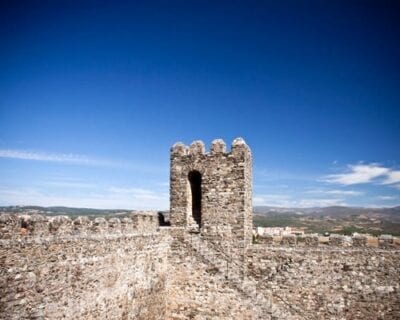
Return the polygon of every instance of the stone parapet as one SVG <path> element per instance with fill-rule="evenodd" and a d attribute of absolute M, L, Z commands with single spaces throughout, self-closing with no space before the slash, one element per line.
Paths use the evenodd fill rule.
<path fill-rule="evenodd" d="M 385 235 L 380 235 L 378 238 L 378 242 L 379 246 L 386 247 L 390 247 L 394 245 L 394 237 L 392 235 L 388 234 L 383 234 Z"/>
<path fill-rule="evenodd" d="M 394 248 L 398 248 L 400 242 L 395 240 L 397 239 L 391 235 L 384 235 L 377 237 L 357 234 L 353 236 L 348 236 L 336 234 L 333 234 L 328 237 L 323 237 L 311 234 L 295 236 L 297 235 L 274 236 L 266 235 L 257 237 L 256 243 L 275 247 L 284 246 L 313 247 L 320 246 L 343 247 L 371 247 Z"/>
<path fill-rule="evenodd" d="M 20 215 L 8 214 L 0 215 L 0 239 L 13 239 L 27 237 L 58 237 L 73 235 L 119 234 L 128 233 L 150 233 L 155 232 L 159 229 L 157 212 L 134 212 L 129 219 L 127 217 L 120 219 L 115 217 L 108 219 L 101 217 L 91 219 L 86 216 L 80 216 L 73 219 L 67 216 L 45 216 L 36 214 L 34 215 Z"/>
<path fill-rule="evenodd" d="M 285 245 L 290 246 L 295 246 L 297 243 L 297 237 L 294 235 L 284 235 L 286 236 L 282 236 L 281 243 L 281 244 L 285 246 Z"/>
<path fill-rule="evenodd" d="M 0 243 L 0 320 L 44 319 L 165 319 L 168 296 L 166 292 L 169 270 L 168 257 L 171 246 L 169 230 L 161 229 L 156 232 L 139 233 L 131 218 L 120 219 L 116 218 L 109 219 L 99 218 L 91 220 L 86 217 L 79 217 L 73 220 L 67 217 L 9 216 L 1 216 L 0 223 L 1 236 Z"/>
<path fill-rule="evenodd" d="M 327 319 L 366 319 L 370 320 L 383 319 L 399 320 L 400 310 L 400 288 L 399 257 L 400 249 L 390 249 L 379 247 L 374 248 L 350 246 L 346 247 L 323 245 L 315 247 L 296 246 L 298 247 L 254 245 L 247 250 L 247 273 L 257 280 L 262 292 L 270 292 L 274 301 L 278 303 L 282 302 L 284 306 L 290 306 L 290 310 L 296 315 L 295 319 L 308 319 L 312 320 Z"/>

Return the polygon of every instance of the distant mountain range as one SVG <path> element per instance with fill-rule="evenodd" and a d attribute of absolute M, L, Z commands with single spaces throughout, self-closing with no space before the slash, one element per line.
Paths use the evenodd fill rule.
<path fill-rule="evenodd" d="M 290 215 L 294 214 L 298 215 L 313 216 L 319 216 L 340 218 L 352 216 L 358 216 L 362 215 L 368 217 L 384 217 L 389 218 L 392 220 L 400 220 L 400 206 L 393 207 L 389 208 L 370 208 L 356 207 L 336 206 L 324 207 L 302 208 L 288 208 L 265 206 L 255 206 L 253 210 L 255 214 L 265 216 Z"/>
<path fill-rule="evenodd" d="M 133 211 L 134 210 L 116 209 L 104 209 L 82 208 L 78 208 L 57 206 L 53 207 L 31 206 L 0 206 L 0 212 L 13 213 L 38 213 L 48 215 L 60 215 L 77 216 L 82 215 L 99 216 L 114 215 L 125 214 Z"/>
<path fill-rule="evenodd" d="M 389 216 L 400 219 L 400 206 L 389 208 L 372 208 L 354 207 L 338 206 L 322 207 L 300 208 L 290 208 L 267 206 L 255 206 L 253 209 L 254 214 L 265 216 L 290 215 L 294 214 L 296 215 L 319 216 L 344 217 L 355 215 L 364 215 L 369 217 L 374 216 Z M 36 211 L 51 215 L 60 215 L 64 214 L 69 215 L 105 215 L 123 213 L 134 211 L 135 210 L 119 209 L 104 209 L 82 208 L 65 207 L 59 206 L 53 207 L 31 206 L 0 206 L 0 212 L 17 212 Z"/>
<path fill-rule="evenodd" d="M 376 214 L 393 215 L 400 215 L 400 206 L 389 208 L 374 208 L 352 207 L 338 206 L 303 208 L 290 208 L 266 206 L 254 206 L 253 211 L 255 214 L 264 215 L 293 214 L 327 216 L 344 216 L 365 214 L 366 215 Z M 52 214 L 71 214 L 75 215 L 84 213 L 89 214 L 106 214 L 125 212 L 130 212 L 136 210 L 120 209 L 103 209 L 83 208 L 63 207 L 59 206 L 55 207 L 27 206 L 0 206 L 0 211 L 17 212 L 31 210 L 35 210 Z"/>

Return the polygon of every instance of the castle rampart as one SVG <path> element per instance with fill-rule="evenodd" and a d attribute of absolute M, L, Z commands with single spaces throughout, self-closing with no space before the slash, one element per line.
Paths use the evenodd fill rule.
<path fill-rule="evenodd" d="M 0 215 L 0 259 L 1 263 L 0 274 L 0 319 L 112 319 L 163 319 L 166 312 L 166 291 L 168 270 L 168 257 L 171 239 L 168 232 L 158 229 L 157 216 L 153 213 L 139 213 L 130 218 L 114 218 L 107 220 L 103 218 L 90 219 L 86 217 L 79 217 L 73 220 L 67 217 L 26 216 Z"/>
<path fill-rule="evenodd" d="M 257 237 L 255 241 L 257 243 L 266 246 L 273 246 L 277 247 L 281 246 L 300 247 L 325 247 L 329 246 L 334 247 L 378 247 L 388 249 L 392 248 L 395 249 L 399 249 L 400 241 L 396 242 L 394 237 L 390 235 L 385 235 L 377 237 L 360 234 L 349 236 L 338 234 L 332 234 L 328 237 L 309 234 L 304 235 L 288 235 L 278 236 L 266 235 Z"/>
<path fill-rule="evenodd" d="M 398 246 L 390 249 L 383 247 L 363 247 L 330 245 L 308 246 L 290 246 L 278 244 L 276 246 L 254 245 L 247 250 L 247 271 L 249 276 L 257 280 L 259 292 L 269 292 L 278 307 L 285 308 L 293 315 L 297 315 L 296 319 L 308 319 L 312 320 L 325 319 L 398 319 L 400 314 L 400 282 L 399 257 L 400 251 Z"/>
<path fill-rule="evenodd" d="M 0 215 L 0 239 L 17 239 L 31 237 L 57 237 L 76 236 L 99 235 L 104 233 L 109 234 L 149 233 L 157 231 L 158 227 L 158 217 L 156 212 L 134 212 L 129 217 L 125 217 L 121 219 L 114 217 L 107 220 L 103 217 L 99 217 L 92 219 L 86 216 L 80 216 L 73 219 L 67 216 L 57 216 L 49 217 L 37 214 L 33 215 L 14 215 L 6 214 Z"/>

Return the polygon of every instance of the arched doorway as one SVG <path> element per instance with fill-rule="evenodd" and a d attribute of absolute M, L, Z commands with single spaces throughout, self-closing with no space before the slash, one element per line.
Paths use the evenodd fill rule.
<path fill-rule="evenodd" d="M 195 170 L 188 173 L 188 179 L 190 183 L 191 194 L 192 214 L 193 220 L 197 223 L 200 228 L 201 224 L 201 208 L 202 188 L 201 184 L 202 182 L 202 178 L 201 173 Z"/>

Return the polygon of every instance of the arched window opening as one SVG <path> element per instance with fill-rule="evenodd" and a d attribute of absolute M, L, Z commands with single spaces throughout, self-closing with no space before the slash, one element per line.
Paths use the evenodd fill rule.
<path fill-rule="evenodd" d="M 201 188 L 202 178 L 200 172 L 196 171 L 190 171 L 188 177 L 190 184 L 192 200 L 192 216 L 194 220 L 199 226 L 200 228 L 201 224 L 201 210 L 202 186 Z"/>

